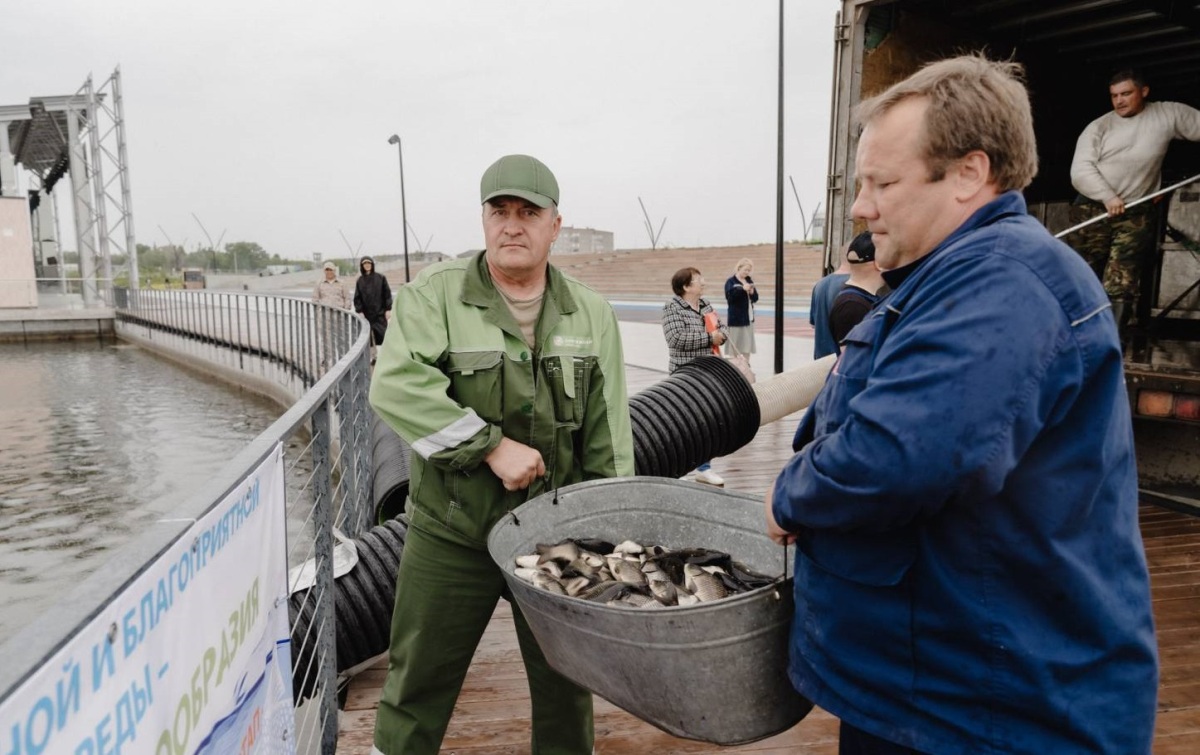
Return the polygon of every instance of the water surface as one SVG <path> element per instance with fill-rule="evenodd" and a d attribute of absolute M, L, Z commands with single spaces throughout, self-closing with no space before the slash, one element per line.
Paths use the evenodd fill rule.
<path fill-rule="evenodd" d="M 78 341 L 24 345 L 0 344 L 0 551 L 0 642 L 8 637 L 108 559 L 145 524 L 185 498 L 282 414 L 282 408 L 265 398 L 173 364 L 139 348 L 119 342 Z"/>

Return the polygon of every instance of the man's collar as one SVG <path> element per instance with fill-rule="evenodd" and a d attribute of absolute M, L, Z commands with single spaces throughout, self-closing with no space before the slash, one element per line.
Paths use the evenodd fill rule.
<path fill-rule="evenodd" d="M 467 266 L 460 299 L 465 303 L 483 307 L 501 305 L 503 300 L 492 279 L 487 267 L 486 250 L 478 253 Z M 546 275 L 546 284 L 544 296 L 554 300 L 560 312 L 569 313 L 576 311 L 577 305 L 566 285 L 562 272 L 547 262 Z"/>
<path fill-rule="evenodd" d="M 1011 215 L 1027 215 L 1027 207 L 1022 194 L 1015 190 L 1010 190 L 998 196 L 977 210 L 930 252 L 922 257 L 902 267 L 887 271 L 880 271 L 889 288 L 896 290 L 910 275 L 927 261 L 940 253 L 966 234 Z"/>

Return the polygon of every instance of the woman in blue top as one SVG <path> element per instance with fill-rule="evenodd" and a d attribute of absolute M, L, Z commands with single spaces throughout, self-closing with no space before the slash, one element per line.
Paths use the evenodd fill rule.
<path fill-rule="evenodd" d="M 749 355 L 755 353 L 753 304 L 758 301 L 759 295 L 750 276 L 753 270 L 753 262 L 747 258 L 742 258 L 737 263 L 734 274 L 725 283 L 725 296 L 728 306 L 727 320 L 729 339 L 725 346 L 726 356 L 732 356 L 738 353 Z"/>

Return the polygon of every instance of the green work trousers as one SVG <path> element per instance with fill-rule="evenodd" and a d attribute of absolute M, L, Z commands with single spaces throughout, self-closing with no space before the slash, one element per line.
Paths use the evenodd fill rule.
<path fill-rule="evenodd" d="M 1065 241 L 1077 251 L 1093 269 L 1112 301 L 1131 303 L 1139 297 L 1141 271 L 1145 260 L 1152 250 L 1152 235 L 1155 228 L 1155 205 L 1150 201 L 1128 209 L 1121 215 L 1097 222 L 1069 235 Z M 1069 220 L 1074 225 L 1106 212 L 1104 204 L 1089 200 L 1078 201 L 1069 208 Z"/>
<path fill-rule="evenodd" d="M 409 528 L 398 573 L 389 652 L 389 667 L 378 710 L 374 739 L 376 749 L 386 755 L 435 755 L 439 750 L 465 676 L 477 646 L 500 597 L 512 600 L 500 571 L 486 550 L 478 550 L 448 541 L 428 531 Z M 528 678 L 532 705 L 532 755 L 586 755 L 592 753 L 594 737 L 592 695 L 550 668 L 517 604 L 512 606 L 515 627 Z"/>

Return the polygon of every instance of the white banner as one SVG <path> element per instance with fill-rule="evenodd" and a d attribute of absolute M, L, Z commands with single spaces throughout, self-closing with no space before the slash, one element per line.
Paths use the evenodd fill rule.
<path fill-rule="evenodd" d="M 282 446 L 278 446 L 255 471 L 148 568 L 0 706 L 0 755 L 162 755 L 288 753 L 295 752 L 286 574 L 285 492 Z"/>

